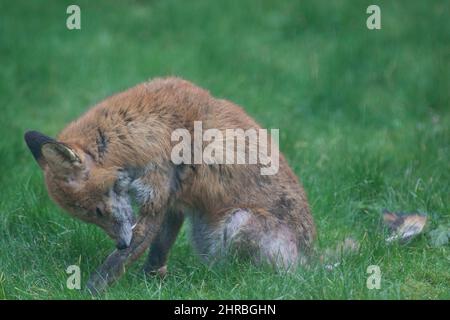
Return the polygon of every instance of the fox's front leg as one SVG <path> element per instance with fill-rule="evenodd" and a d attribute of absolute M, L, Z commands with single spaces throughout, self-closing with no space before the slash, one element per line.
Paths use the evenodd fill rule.
<path fill-rule="evenodd" d="M 184 220 L 184 215 L 182 211 L 173 210 L 167 213 L 157 235 L 151 244 L 149 254 L 146 262 L 144 266 L 144 272 L 151 274 L 157 274 L 162 277 L 166 275 L 167 269 L 166 264 L 169 252 L 176 239 Z"/>

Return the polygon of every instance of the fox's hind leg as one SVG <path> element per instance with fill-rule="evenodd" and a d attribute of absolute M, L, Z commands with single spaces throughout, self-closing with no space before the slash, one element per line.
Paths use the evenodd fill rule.
<path fill-rule="evenodd" d="M 263 209 L 236 209 L 228 211 L 221 223 L 219 230 L 221 234 L 221 248 L 224 254 L 232 253 L 249 257 L 255 264 L 269 264 L 278 269 L 287 270 L 293 267 L 297 264 L 298 254 L 297 241 L 294 233 L 290 228 Z"/>
<path fill-rule="evenodd" d="M 221 214 L 222 219 L 214 226 L 194 226 L 194 232 L 200 232 L 194 238 L 195 242 L 200 245 L 200 252 L 208 259 L 232 255 L 234 254 L 243 257 L 248 258 L 256 264 L 268 264 L 273 266 L 277 269 L 286 270 L 290 269 L 296 266 L 299 258 L 297 239 L 294 231 L 287 225 L 274 217 L 269 213 L 263 209 L 235 208 L 237 209 L 227 210 L 226 214 Z"/>
<path fill-rule="evenodd" d="M 176 239 L 184 220 L 184 215 L 182 211 L 168 212 L 165 218 L 158 233 L 150 246 L 150 251 L 144 267 L 144 271 L 151 274 L 155 273 L 163 276 L 166 274 L 167 270 L 166 264 L 169 252 Z"/>

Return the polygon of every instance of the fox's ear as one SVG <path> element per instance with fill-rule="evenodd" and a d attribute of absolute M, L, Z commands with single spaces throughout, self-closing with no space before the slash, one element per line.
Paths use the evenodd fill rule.
<path fill-rule="evenodd" d="M 47 165 L 54 173 L 62 175 L 67 175 L 72 173 L 76 170 L 82 168 L 82 162 L 80 158 L 74 150 L 68 146 L 42 134 L 35 131 L 30 131 L 25 134 L 25 140 L 32 153 L 39 165 L 43 168 Z"/>
<path fill-rule="evenodd" d="M 75 151 L 68 146 L 62 143 L 58 142 L 48 142 L 43 144 L 41 149 L 42 155 L 46 163 L 49 167 L 52 172 L 58 175 L 69 175 L 73 174 L 78 170 L 82 168 L 82 163 L 80 158 Z"/>
<path fill-rule="evenodd" d="M 40 133 L 36 131 L 27 131 L 24 136 L 25 141 L 27 145 L 35 159 L 41 167 L 42 168 L 44 168 L 45 164 L 45 159 L 43 158 L 42 151 L 42 147 L 45 143 L 56 142 L 54 139 Z"/>

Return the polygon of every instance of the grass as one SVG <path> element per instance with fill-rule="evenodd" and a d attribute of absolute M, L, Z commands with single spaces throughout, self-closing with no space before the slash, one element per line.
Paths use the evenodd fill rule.
<path fill-rule="evenodd" d="M 362 242 L 360 254 L 346 258 L 341 266 L 330 272 L 319 265 L 287 275 L 278 274 L 237 261 L 213 268 L 203 265 L 194 254 L 184 228 L 173 250 L 169 262 L 170 276 L 163 281 L 142 276 L 138 263 L 101 298 L 126 299 L 450 299 L 450 246 L 432 247 L 427 233 L 407 245 L 384 245 L 379 213 L 383 209 L 426 212 L 430 218 L 429 230 L 450 223 L 450 126 L 449 93 L 450 84 L 449 3 L 445 1 L 376 1 L 381 8 L 382 30 L 370 31 L 366 28 L 366 8 L 374 1 L 220 1 L 122 1 L 77 1 L 81 8 L 82 27 L 81 31 L 70 31 L 65 28 L 66 8 L 73 1 L 26 1 L 0 2 L 0 171 L 0 299 L 78 299 L 91 297 L 82 291 L 66 289 L 66 267 L 73 264 L 81 265 L 82 284 L 112 249 L 112 244 L 99 229 L 71 219 L 52 203 L 45 190 L 41 173 L 22 140 L 25 129 L 36 129 L 55 136 L 64 126 L 102 98 L 152 77 L 164 75 L 179 75 L 209 89 L 214 95 L 229 99 L 241 105 L 266 128 L 280 128 L 280 147 L 305 186 L 318 228 L 318 246 L 324 249 L 351 235 Z M 379 265 L 382 273 L 381 289 L 367 290 L 368 265 Z"/>

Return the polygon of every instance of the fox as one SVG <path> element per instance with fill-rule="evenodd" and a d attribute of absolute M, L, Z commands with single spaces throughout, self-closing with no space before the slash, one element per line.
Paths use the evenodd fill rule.
<path fill-rule="evenodd" d="M 36 131 L 27 131 L 24 136 L 25 142 L 42 171 L 49 197 L 65 211 L 79 220 L 99 226 L 115 243 L 116 248 L 90 277 L 87 286 L 92 293 L 99 293 L 120 277 L 130 265 L 149 249 L 143 268 L 144 273 L 166 275 L 169 252 L 185 220 L 189 222 L 193 246 L 201 259 L 208 262 L 238 254 L 249 259 L 257 265 L 268 264 L 279 270 L 291 270 L 309 259 L 316 236 L 316 229 L 303 186 L 290 167 L 283 154 L 279 153 L 279 170 L 273 175 L 261 175 L 261 164 L 175 163 L 170 159 L 174 143 L 170 133 L 181 128 L 194 135 L 194 122 L 201 121 L 205 129 L 214 128 L 223 131 L 232 128 L 261 129 L 260 125 L 239 106 L 227 100 L 213 97 L 209 91 L 177 76 L 152 79 L 104 99 L 63 129 L 55 139 Z M 135 203 L 138 207 L 136 215 L 133 209 Z"/>

